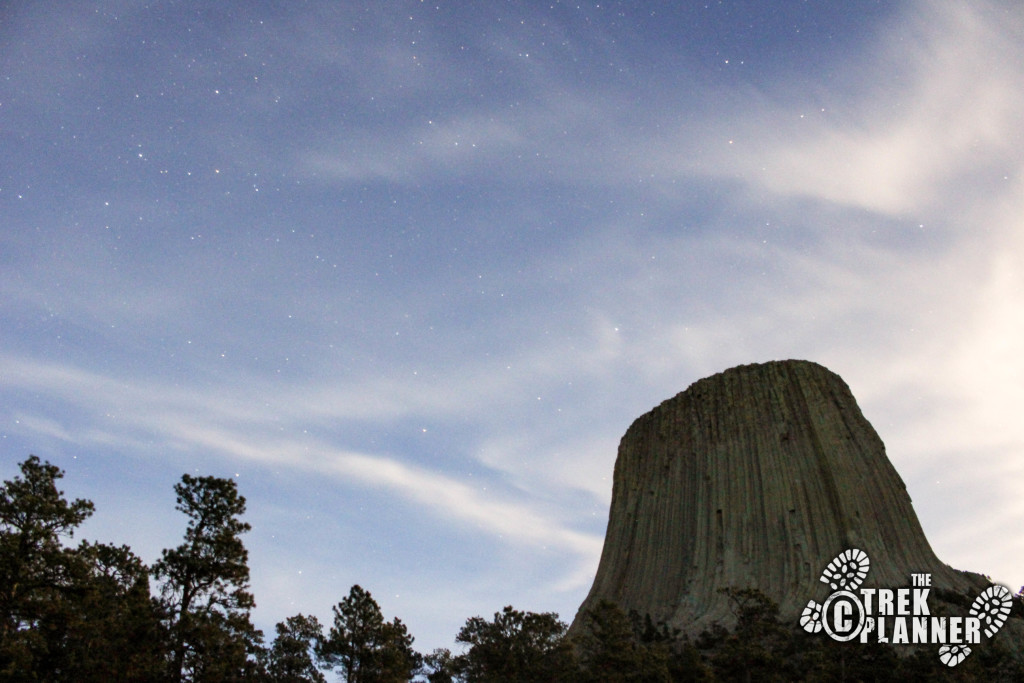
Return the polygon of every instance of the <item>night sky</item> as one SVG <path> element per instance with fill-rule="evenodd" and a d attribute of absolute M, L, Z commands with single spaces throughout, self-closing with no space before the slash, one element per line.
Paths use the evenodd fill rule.
<path fill-rule="evenodd" d="M 65 469 L 64 492 L 96 502 L 97 512 L 75 537 L 130 545 L 148 563 L 182 540 L 186 519 L 174 510 L 173 486 L 185 472 L 234 478 L 247 498 L 255 623 L 271 636 L 274 623 L 301 611 L 329 622 L 332 608 L 356 582 L 408 625 L 420 650 L 449 646 L 466 618 L 514 607 L 572 617 L 590 586 L 604 537 L 617 442 L 634 419 L 699 378 L 741 363 L 790 358 L 815 360 L 843 376 L 885 443 L 938 557 L 958 568 L 984 572 L 1016 591 L 1024 582 L 1024 7 L 1016 2 L 266 2 L 14 2 L 0 6 L 0 474 L 8 480 L 31 452 Z"/>

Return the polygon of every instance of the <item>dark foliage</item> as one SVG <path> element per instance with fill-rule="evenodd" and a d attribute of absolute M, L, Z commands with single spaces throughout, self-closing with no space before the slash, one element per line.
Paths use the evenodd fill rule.
<path fill-rule="evenodd" d="M 188 520 L 183 544 L 165 551 L 151 569 L 126 547 L 85 542 L 71 546 L 74 531 L 94 510 L 89 500 L 68 501 L 56 485 L 64 472 L 32 456 L 20 465 L 21 474 L 0 487 L 0 681 L 170 681 L 249 681 L 284 683 L 326 683 L 325 669 L 348 683 L 401 683 L 414 680 L 430 683 L 668 683 L 696 681 L 1023 681 L 1024 671 L 1019 653 L 1011 653 L 999 636 L 975 648 L 967 659 L 953 669 L 941 663 L 935 647 L 897 648 L 876 643 L 841 643 L 778 621 L 778 607 L 761 592 L 748 588 L 722 589 L 733 608 L 734 629 L 715 627 L 692 642 L 665 624 L 605 601 L 588 611 L 571 639 L 557 614 L 524 612 L 508 606 L 489 619 L 470 617 L 454 638 L 462 653 L 439 649 L 423 657 L 413 649 L 413 638 L 398 617 L 386 622 L 372 594 L 357 585 L 333 608 L 334 618 L 328 633 L 314 616 L 295 615 L 276 625 L 274 641 L 267 647 L 249 619 L 255 601 L 249 590 L 248 555 L 241 538 L 250 526 L 241 520 L 246 505 L 233 480 L 185 475 L 175 488 L 178 509 Z M 945 591 L 935 611 L 968 609 L 971 597 Z M 1024 619 L 1024 589 L 1014 599 L 1010 620 Z M 150 576 L 159 582 L 156 597 L 150 591 Z"/>
<path fill-rule="evenodd" d="M 309 617 L 299 614 L 277 624 L 275 628 L 277 634 L 266 656 L 268 677 L 272 680 L 281 683 L 325 683 L 326 680 L 314 660 L 314 651 L 323 638 L 322 626 L 315 617 Z"/>
<path fill-rule="evenodd" d="M 251 528 L 238 518 L 245 512 L 245 498 L 239 494 L 234 480 L 213 477 L 195 477 L 185 474 L 174 488 L 177 495 L 176 509 L 185 514 L 188 520 L 184 543 L 173 549 L 165 550 L 152 569 L 153 576 L 162 582 L 160 602 L 171 644 L 169 672 L 170 681 L 193 680 L 211 681 L 228 680 L 239 675 L 255 675 L 262 636 L 251 624 L 249 614 L 256 601 L 248 590 L 249 573 L 248 555 L 240 536 Z"/>
<path fill-rule="evenodd" d="M 567 627 L 554 613 L 521 612 L 507 605 L 502 611 L 494 614 L 493 620 L 488 621 L 479 616 L 470 618 L 459 632 L 456 641 L 469 647 L 465 653 L 452 659 L 452 669 L 457 679 L 471 683 L 486 683 L 504 681 L 557 681 L 568 680 L 573 676 L 574 664 L 571 649 L 564 637 Z"/>
<path fill-rule="evenodd" d="M 351 588 L 349 595 L 334 607 L 334 621 L 327 638 L 320 642 L 318 653 L 324 668 L 336 669 L 347 683 L 398 683 L 410 680 L 421 666 L 422 658 L 412 647 L 413 639 L 402 622 L 397 618 L 390 622 L 385 622 L 379 606 L 369 592 L 356 585 Z"/>
<path fill-rule="evenodd" d="M 164 641 L 150 593 L 145 565 L 125 547 L 83 543 L 76 549 L 65 545 L 79 525 L 94 511 L 91 501 L 67 501 L 55 485 L 64 472 L 32 455 L 20 465 L 21 476 L 4 482 L 0 494 L 0 678 L 11 681 L 34 680 L 118 681 L 152 679 L 160 674 Z"/>

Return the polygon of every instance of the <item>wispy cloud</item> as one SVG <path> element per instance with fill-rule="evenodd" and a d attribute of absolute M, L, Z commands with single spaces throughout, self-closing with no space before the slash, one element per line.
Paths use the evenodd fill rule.
<path fill-rule="evenodd" d="M 132 379 L 117 379 L 94 372 L 7 356 L 0 365 L 0 377 L 9 390 L 31 391 L 36 397 L 65 404 L 63 413 L 70 416 L 66 425 L 27 411 L 16 416 L 24 430 L 55 437 L 81 446 L 114 445 L 112 436 L 119 433 L 126 439 L 119 444 L 126 449 L 132 448 L 143 438 L 190 452 L 202 452 L 261 466 L 281 466 L 322 473 L 366 487 L 386 489 L 415 507 L 426 509 L 440 517 L 516 543 L 541 546 L 553 545 L 592 561 L 600 549 L 601 538 L 571 529 L 563 520 L 536 512 L 527 498 L 518 501 L 486 489 L 487 484 L 472 485 L 438 471 L 401 462 L 392 456 L 349 451 L 310 435 L 302 415 L 317 415 L 314 409 L 323 399 L 315 394 L 294 405 L 299 389 L 280 404 L 243 398 L 244 387 L 231 392 L 224 386 L 205 393 L 192 388 L 178 388 Z M 79 430 L 78 421 L 88 424 L 104 423 L 104 418 L 112 425 L 108 431 Z M 333 419 L 353 419 L 349 405 L 334 405 Z M 283 413 L 283 403 L 293 404 Z"/>

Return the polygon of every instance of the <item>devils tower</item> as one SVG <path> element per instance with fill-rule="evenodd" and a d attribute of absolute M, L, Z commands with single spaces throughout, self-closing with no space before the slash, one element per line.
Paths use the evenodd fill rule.
<path fill-rule="evenodd" d="M 694 636 L 715 623 L 730 627 L 732 618 L 728 599 L 719 588 L 757 588 L 780 605 L 779 618 L 795 625 L 808 600 L 828 594 L 817 580 L 828 563 L 846 549 L 859 548 L 869 555 L 872 569 L 864 586 L 907 587 L 912 573 L 931 573 L 934 597 L 947 590 L 972 599 L 990 583 L 983 576 L 953 569 L 935 557 L 914 511 L 905 485 L 888 458 L 883 443 L 861 411 L 846 383 L 837 375 L 816 363 L 792 360 L 740 366 L 699 381 L 633 422 L 620 443 L 614 474 L 613 494 L 605 543 L 593 586 L 579 611 L 581 615 L 604 598 Z"/>

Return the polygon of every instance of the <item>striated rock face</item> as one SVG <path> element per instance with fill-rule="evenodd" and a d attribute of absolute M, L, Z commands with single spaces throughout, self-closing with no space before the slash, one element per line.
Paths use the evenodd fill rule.
<path fill-rule="evenodd" d="M 635 421 L 622 439 L 615 468 L 613 495 L 605 543 L 594 585 L 580 609 L 580 614 L 604 598 L 695 635 L 715 622 L 731 626 L 728 600 L 716 591 L 721 587 L 757 588 L 780 604 L 780 618 L 794 622 L 810 598 L 822 600 L 829 590 L 817 581 L 828 562 L 847 548 L 866 550 L 872 565 L 864 585 L 891 588 L 909 585 L 910 573 L 931 572 L 934 586 L 974 597 L 989 583 L 981 576 L 957 571 L 938 560 L 923 533 L 903 481 L 887 458 L 883 444 L 840 377 L 820 365 L 804 361 L 783 361 L 737 367 L 699 381 Z"/>

